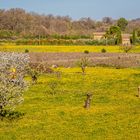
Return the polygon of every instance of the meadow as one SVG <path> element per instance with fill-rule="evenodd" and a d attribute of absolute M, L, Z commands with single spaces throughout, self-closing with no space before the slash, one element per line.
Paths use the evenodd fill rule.
<path fill-rule="evenodd" d="M 109 3 L 85 1 L 85 3 L 81 2 L 72 1 L 64 3 L 64 1 L 59 2 L 43 1 L 41 2 L 33 1 L 20 3 L 15 0 L 11 1 L 12 7 L 4 2 L 0 4 L 0 39 L 0 140 L 140 140 L 140 18 L 136 18 L 139 9 L 135 10 L 138 2 L 126 3 L 116 1 Z M 129 18 L 129 20 L 119 16 L 124 11 L 124 16 Z M 113 17 L 106 16 L 109 11 Z M 43 14 L 37 13 L 37 11 L 43 12 Z M 129 14 L 130 7 L 132 9 Z M 50 15 L 47 11 L 51 11 Z"/>
<path fill-rule="evenodd" d="M 9 52 L 25 52 L 25 50 L 28 50 L 30 52 L 85 52 L 83 51 L 88 50 L 90 52 L 101 52 L 102 49 L 105 49 L 107 53 L 108 52 L 122 52 L 124 51 L 120 49 L 120 46 L 50 46 L 52 45 L 44 46 L 38 46 L 28 45 L 30 46 L 22 45 L 17 45 L 9 44 L 5 44 L 0 46 L 0 51 Z M 134 52 L 139 53 L 140 51 L 140 46 L 136 46 L 129 52 Z"/>
<path fill-rule="evenodd" d="M 38 80 L 37 84 L 31 85 L 28 91 L 27 90 L 24 94 L 25 99 L 24 103 L 17 107 L 17 111 L 25 113 L 22 117 L 17 120 L 11 120 L 13 121 L 6 120 L 0 121 L 0 140 L 32 140 L 30 139 L 39 140 L 50 140 L 48 139 L 61 140 L 65 139 L 70 140 L 107 140 L 140 140 L 140 100 L 137 96 L 137 89 L 139 85 L 140 77 L 140 69 L 121 69 L 97 67 L 86 68 L 86 73 L 84 76 L 81 72 L 80 68 L 58 68 L 54 70 L 61 73 L 59 76 L 54 73 L 41 75 Z M 93 95 L 92 101 L 90 110 L 83 108 L 87 93 L 92 93 Z M 51 81 L 55 81 L 57 83 L 55 89 L 55 94 L 51 94 L 51 90 L 49 84 Z M 27 78 L 29 81 L 30 79 L 28 76 Z"/>

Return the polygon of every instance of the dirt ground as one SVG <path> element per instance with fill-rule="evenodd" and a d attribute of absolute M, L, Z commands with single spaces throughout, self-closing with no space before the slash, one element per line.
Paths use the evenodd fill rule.
<path fill-rule="evenodd" d="M 82 58 L 85 57 L 89 58 L 90 61 L 92 66 L 107 66 L 124 67 L 140 67 L 140 53 L 127 53 L 129 54 L 123 53 L 91 53 L 87 54 L 81 53 L 29 53 L 30 57 L 31 63 L 41 63 L 39 62 L 45 63 L 49 66 L 55 65 L 67 67 L 71 67 L 76 66 L 76 62 Z"/>

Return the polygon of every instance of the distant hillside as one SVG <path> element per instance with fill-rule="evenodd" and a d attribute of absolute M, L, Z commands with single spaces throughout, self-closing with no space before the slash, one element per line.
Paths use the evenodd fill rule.
<path fill-rule="evenodd" d="M 21 36 L 27 37 L 31 36 L 34 37 L 40 35 L 40 36 L 57 35 L 92 35 L 94 31 L 95 32 L 105 32 L 110 26 L 115 25 L 117 24 L 117 20 L 115 20 L 109 17 L 105 17 L 100 21 L 95 21 L 94 19 L 88 18 L 82 18 L 78 20 L 74 20 L 72 19 L 68 16 L 62 17 L 63 16 L 44 15 L 40 15 L 36 13 L 30 13 L 25 11 L 25 10 L 17 8 L 17 9 L 4 10 L 0 9 L 0 30 L 9 31 L 5 36 L 8 36 L 10 33 L 13 38 L 18 36 L 23 37 Z M 139 28 L 140 26 L 140 18 L 134 20 L 128 21 L 128 24 L 125 30 L 125 32 L 130 33 L 132 32 L 134 28 Z"/>

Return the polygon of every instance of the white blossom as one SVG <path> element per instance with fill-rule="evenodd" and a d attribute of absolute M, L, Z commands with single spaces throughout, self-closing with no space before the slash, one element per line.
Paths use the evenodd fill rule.
<path fill-rule="evenodd" d="M 23 102 L 23 92 L 26 88 L 27 87 L 27 83 L 24 79 L 24 77 L 26 73 L 26 67 L 29 63 L 29 56 L 28 54 L 18 53 L 0 53 L 0 114 L 3 110 L 7 110 L 5 109 L 11 110 L 15 108 L 15 106 Z"/>

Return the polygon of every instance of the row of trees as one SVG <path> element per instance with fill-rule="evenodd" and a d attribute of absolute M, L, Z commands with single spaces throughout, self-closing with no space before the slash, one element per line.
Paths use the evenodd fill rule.
<path fill-rule="evenodd" d="M 16 40 L 16 43 L 19 44 L 38 45 L 38 44 L 42 45 L 53 44 L 57 45 L 61 44 L 70 45 L 102 45 L 109 44 L 111 45 L 116 44 L 120 44 L 122 41 L 121 36 L 121 32 L 130 33 L 132 33 L 131 41 L 133 44 L 138 43 L 140 43 L 139 39 L 140 35 L 140 19 L 139 19 L 128 21 L 124 18 L 121 18 L 117 20 L 113 20 L 113 19 L 109 17 L 105 17 L 100 21 L 96 21 L 90 18 L 82 18 L 78 20 L 72 20 L 69 16 L 61 17 L 63 16 L 44 15 L 40 15 L 36 13 L 29 13 L 22 9 L 16 8 L 17 9 L 4 10 L 0 10 L 0 41 L 3 42 L 9 40 L 11 41 Z M 104 37 L 101 41 L 94 40 L 94 35 L 92 34 L 96 32 L 106 32 L 105 36 Z"/>
<path fill-rule="evenodd" d="M 0 30 L 9 31 L 10 31 L 9 36 L 23 36 L 27 37 L 36 36 L 45 36 L 57 34 L 66 35 L 92 35 L 94 31 L 95 32 L 99 32 L 97 31 L 103 32 L 111 26 L 113 25 L 117 25 L 123 30 L 121 31 L 126 31 L 132 32 L 136 24 L 135 23 L 133 27 L 133 23 L 137 21 L 137 25 L 138 23 L 140 26 L 140 22 L 139 20 L 133 21 L 129 21 L 129 22 L 123 18 L 121 18 L 118 20 L 113 20 L 113 19 L 109 17 L 105 17 L 100 21 L 96 21 L 90 18 L 82 18 L 78 20 L 73 20 L 68 16 L 63 16 L 65 17 L 60 16 L 46 15 L 40 15 L 36 13 L 29 13 L 22 9 L 19 9 L 15 8 L 17 9 L 4 10 L 0 10 Z M 130 31 L 129 31 L 127 27 L 130 27 L 130 25 L 132 30 Z M 5 34 L 4 32 L 4 36 L 5 38 Z"/>
<path fill-rule="evenodd" d="M 77 21 L 73 21 L 69 16 L 61 17 L 62 16 L 44 15 L 40 15 L 36 13 L 27 13 L 25 10 L 21 9 L 11 9 L 9 10 L 0 10 L 0 30 L 6 30 L 18 33 L 21 36 L 37 36 L 39 35 L 44 36 L 58 34 L 63 34 L 61 35 L 67 34 L 71 35 L 76 34 L 81 35 L 87 33 L 87 34 L 91 34 L 97 27 L 101 27 L 102 25 L 89 18 L 83 18 Z"/>
<path fill-rule="evenodd" d="M 140 42 L 140 29 L 134 29 L 131 37 L 131 42 L 132 44 L 137 45 L 138 44 L 139 46 Z"/>
<path fill-rule="evenodd" d="M 124 22 L 117 22 L 120 23 L 118 26 L 111 26 L 106 32 L 102 38 L 103 39 L 97 40 L 96 40 L 90 36 L 83 35 L 81 36 L 71 36 L 71 37 L 66 35 L 64 36 L 60 35 L 54 36 L 54 38 L 53 39 L 49 37 L 50 38 L 44 39 L 45 38 L 39 39 L 41 38 L 37 39 L 25 39 L 17 40 L 16 43 L 18 45 L 118 45 L 122 43 L 122 39 L 121 32 L 122 28 L 124 29 L 126 25 L 124 25 Z"/>

